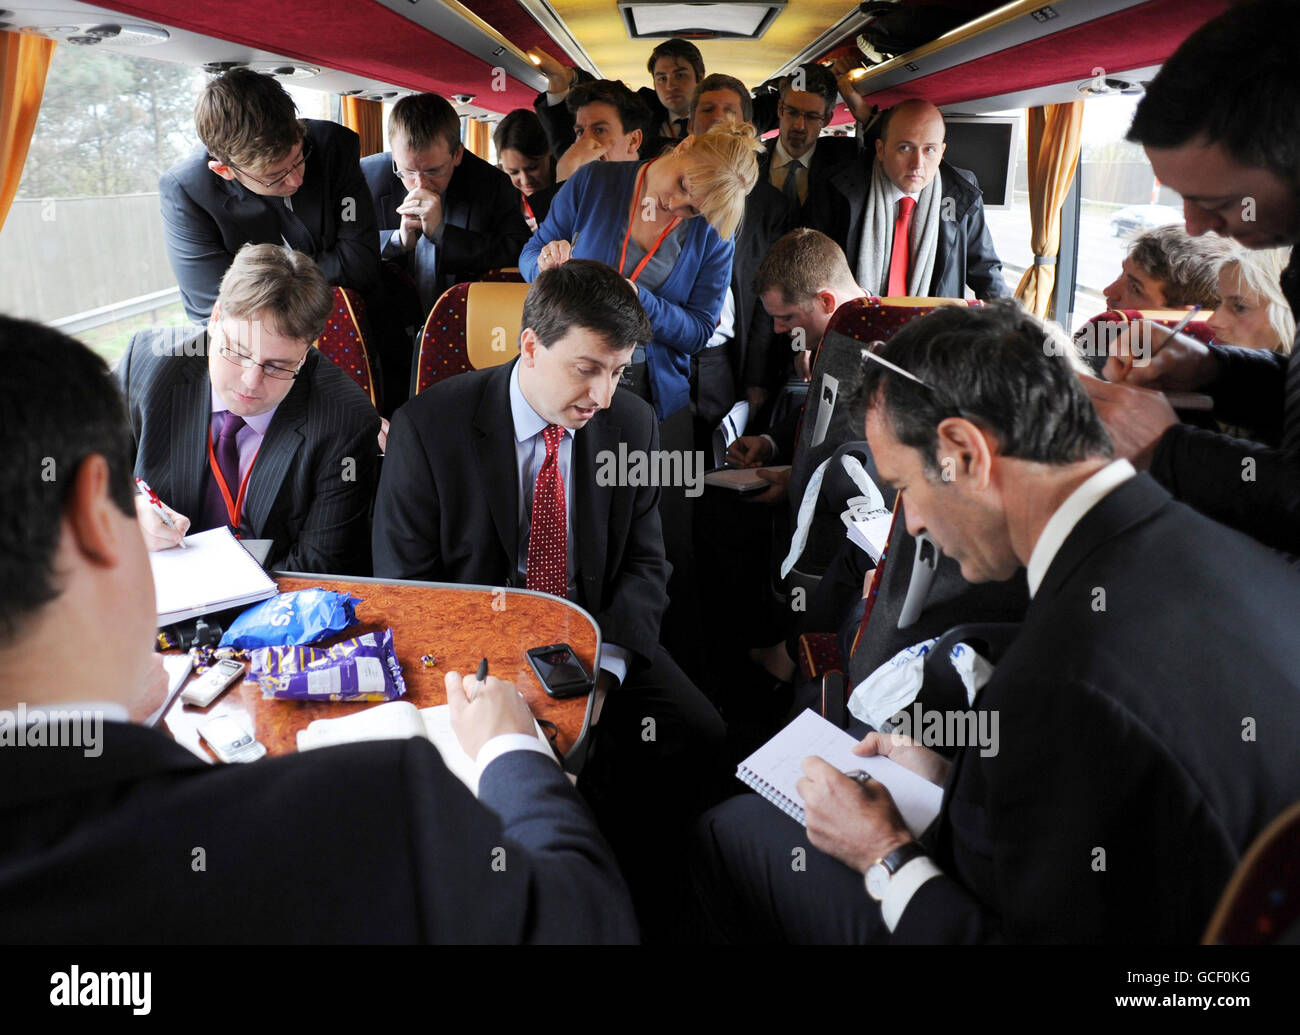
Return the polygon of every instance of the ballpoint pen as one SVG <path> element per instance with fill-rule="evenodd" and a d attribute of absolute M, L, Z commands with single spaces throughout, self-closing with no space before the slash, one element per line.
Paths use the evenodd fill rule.
<path fill-rule="evenodd" d="M 179 533 L 179 529 L 166 511 L 158 497 L 142 478 L 136 477 L 136 482 L 139 492 L 147 498 L 151 507 L 168 528 Z M 177 545 L 183 548 L 187 548 L 183 536 Z"/>

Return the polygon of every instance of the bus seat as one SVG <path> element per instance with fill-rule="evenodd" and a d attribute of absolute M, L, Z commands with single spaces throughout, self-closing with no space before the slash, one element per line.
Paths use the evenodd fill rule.
<path fill-rule="evenodd" d="M 1286 809 L 1263 830 L 1245 853 L 1216 908 L 1202 940 L 1203 944 L 1243 945 L 1300 944 L 1300 870 L 1294 861 L 1300 857 L 1300 805 L 1299 801 Z"/>
<path fill-rule="evenodd" d="M 365 318 L 365 304 L 355 290 L 334 286 L 333 291 L 334 307 L 321 334 L 313 344 L 346 373 L 366 393 L 372 404 L 376 405 L 375 386 L 363 329 Z"/>
<path fill-rule="evenodd" d="M 903 325 L 941 305 L 964 304 L 961 300 L 916 298 L 889 299 L 861 298 L 843 304 L 834 313 L 814 358 L 807 398 L 793 453 L 790 489 L 793 528 L 797 526 L 797 512 L 814 472 L 841 444 L 862 439 L 864 430 L 850 406 L 860 384 L 862 367 L 861 350 L 867 342 L 888 339 Z M 813 585 L 837 552 L 845 532 L 838 511 L 819 507 L 798 566 L 805 579 L 811 577 Z"/>
<path fill-rule="evenodd" d="M 416 359 L 413 395 L 439 381 L 463 372 L 495 366 L 509 361 L 517 355 L 523 304 L 529 285 L 522 282 L 476 282 L 454 285 L 440 297 L 425 322 Z"/>
<path fill-rule="evenodd" d="M 494 282 L 525 283 L 518 267 L 506 267 L 488 270 L 478 278 L 478 282 Z"/>
<path fill-rule="evenodd" d="M 1146 320 L 1171 328 L 1187 316 L 1187 310 L 1170 309 L 1148 310 L 1119 310 L 1109 309 L 1088 320 L 1074 336 L 1075 343 L 1086 362 L 1099 374 L 1104 367 L 1109 354 L 1108 346 L 1118 335 L 1126 324 L 1135 321 Z M 1207 324 L 1214 314 L 1212 310 L 1199 313 L 1198 319 L 1190 323 L 1182 332 L 1205 343 L 1213 341 L 1213 333 Z"/>

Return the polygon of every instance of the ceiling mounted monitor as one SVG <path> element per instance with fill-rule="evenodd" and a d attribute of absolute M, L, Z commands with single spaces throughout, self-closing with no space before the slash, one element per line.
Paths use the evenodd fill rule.
<path fill-rule="evenodd" d="M 713 3 L 648 2 L 644 0 L 619 0 L 618 6 L 631 39 L 680 37 L 692 39 L 760 39 L 787 4 L 782 0 L 736 0 Z"/>

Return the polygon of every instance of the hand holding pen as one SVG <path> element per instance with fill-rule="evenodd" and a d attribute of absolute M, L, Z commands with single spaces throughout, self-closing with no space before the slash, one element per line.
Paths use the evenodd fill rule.
<path fill-rule="evenodd" d="M 159 551 L 178 546 L 185 548 L 184 537 L 191 523 L 188 518 L 166 506 L 143 479 L 136 478 L 137 493 L 136 500 L 136 512 L 147 548 L 151 551 Z"/>

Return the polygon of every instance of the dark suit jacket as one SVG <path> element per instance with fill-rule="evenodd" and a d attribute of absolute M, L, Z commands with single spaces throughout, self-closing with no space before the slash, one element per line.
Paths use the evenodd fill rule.
<path fill-rule="evenodd" d="M 931 297 L 962 298 L 967 284 L 982 301 L 1011 296 L 1002 273 L 1002 268 L 985 222 L 980 191 L 973 174 L 941 161 L 939 173 L 943 204 L 951 203 L 952 219 L 941 218 L 935 268 L 929 291 Z M 834 172 L 812 206 L 806 206 L 810 226 L 827 234 L 843 248 L 851 270 L 857 272 L 864 214 L 871 185 L 874 154 L 870 152 Z M 879 285 L 862 285 L 870 293 L 878 292 Z"/>
<path fill-rule="evenodd" d="M 373 526 L 374 570 L 379 577 L 436 580 L 494 586 L 517 585 L 519 479 L 508 387 L 513 363 L 453 377 L 432 386 L 396 411 L 390 429 Z M 658 428 L 652 408 L 630 392 L 615 392 L 610 407 L 600 412 L 574 437 L 572 461 L 575 499 L 571 501 L 578 604 L 594 614 L 604 638 L 651 660 L 658 649 L 660 620 L 667 603 L 666 586 L 670 568 L 665 558 L 656 487 L 601 486 L 596 483 L 598 453 L 658 449 Z"/>
<path fill-rule="evenodd" d="M 445 289 L 457 283 L 474 280 L 492 268 L 517 266 L 520 252 L 530 235 L 520 207 L 519 193 L 506 175 L 466 149 L 451 178 L 444 197 L 444 221 L 442 243 L 436 247 L 436 294 L 430 299 L 421 298 L 421 303 L 429 309 Z M 378 241 L 384 242 L 401 223 L 396 210 L 408 192 L 393 170 L 391 152 L 367 156 L 361 164 L 379 227 Z M 416 246 L 417 251 L 433 246 L 422 236 Z M 411 252 L 397 261 L 409 264 Z"/>
<path fill-rule="evenodd" d="M 847 163 L 853 162 L 859 153 L 856 139 L 826 136 L 818 138 L 808 172 L 808 190 L 803 204 L 794 217 L 793 227 L 812 226 L 811 220 L 817 211 L 817 199 L 824 194 L 831 176 Z M 770 183 L 771 166 L 778 138 L 774 137 L 766 142 L 766 149 L 758 155 L 760 180 Z"/>
<path fill-rule="evenodd" d="M 742 396 L 745 388 L 751 386 L 770 387 L 776 357 L 770 355 L 774 334 L 772 322 L 753 287 L 758 268 L 771 246 L 794 225 L 795 216 L 786 198 L 764 177 L 760 177 L 746 199 L 744 216 L 736 235 L 736 246 L 732 270 L 731 286 L 736 303 L 734 342 L 731 358 L 737 377 L 736 389 Z M 782 354 L 781 369 L 789 357 Z"/>
<path fill-rule="evenodd" d="M 0 941 L 34 943 L 411 943 L 628 942 L 637 932 L 623 881 L 589 814 L 557 766 L 535 753 L 516 750 L 490 763 L 481 777 L 479 802 L 445 767 L 435 749 L 420 739 L 347 745 L 240 765 L 207 766 L 159 730 L 105 722 L 101 756 L 87 759 L 80 748 L 7 748 L 0 752 L 0 810 L 7 818 L 0 835 Z M 503 866 L 493 866 L 495 850 L 504 849 Z"/>
<path fill-rule="evenodd" d="M 281 219 L 273 206 L 282 206 L 280 199 L 257 196 L 237 182 L 224 180 L 206 167 L 211 157 L 202 147 L 163 174 L 159 182 L 165 246 L 189 316 L 195 322 L 207 321 L 218 292 L 220 281 L 238 249 L 247 243 L 283 243 Z M 317 247 L 311 254 L 331 284 L 354 289 L 364 296 L 380 286 L 380 273 L 373 214 L 365 203 L 366 191 L 359 167 L 359 139 L 353 131 L 329 121 L 305 120 L 313 151 L 306 161 L 304 181 L 292 198 L 293 212 L 308 226 Z"/>
<path fill-rule="evenodd" d="M 280 403 L 260 449 L 249 480 L 242 521 L 247 537 L 272 539 L 267 568 L 321 573 L 365 575 L 369 573 L 368 516 L 376 478 L 379 416 L 361 389 L 326 357 L 313 348 L 291 390 Z M 197 334 L 180 341 L 167 327 L 138 331 L 116 370 L 126 399 L 136 450 L 134 474 L 143 478 L 165 503 L 193 520 L 201 514 L 208 471 L 207 452 L 211 413 L 206 334 Z"/>
<path fill-rule="evenodd" d="M 946 787 L 941 816 L 926 838 L 944 875 L 922 885 L 904 911 L 893 940 L 905 942 L 1050 941 L 1196 942 L 1245 847 L 1278 812 L 1300 797 L 1300 643 L 1293 633 L 1300 578 L 1270 551 L 1175 502 L 1147 476 L 1140 475 L 1115 489 L 1087 513 L 1063 543 L 1029 607 L 1022 629 L 974 705 L 999 716 L 999 750 L 989 758 L 973 747 L 960 751 Z"/>

